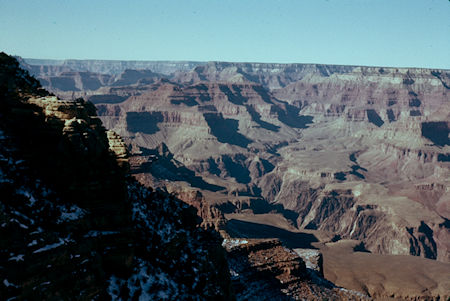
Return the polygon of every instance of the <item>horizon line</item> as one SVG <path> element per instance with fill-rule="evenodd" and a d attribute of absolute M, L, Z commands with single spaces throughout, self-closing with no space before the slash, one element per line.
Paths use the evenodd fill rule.
<path fill-rule="evenodd" d="M 355 64 L 324 63 L 303 63 L 295 62 L 283 63 L 275 62 L 241 61 L 212 60 L 198 61 L 200 60 L 170 60 L 166 59 L 162 60 L 152 60 L 120 59 L 75 59 L 71 58 L 59 59 L 49 59 L 24 57 L 17 55 L 11 55 L 14 57 L 19 57 L 26 61 L 28 60 L 57 61 L 63 63 L 66 61 L 94 61 L 117 62 L 165 62 L 194 63 L 200 63 L 204 64 L 213 63 L 227 63 L 234 64 L 232 63 L 245 64 L 264 64 L 271 65 L 269 64 L 286 65 L 311 65 L 334 66 L 359 67 L 372 68 L 379 68 L 402 69 L 434 69 L 441 70 L 450 71 L 450 68 L 428 67 L 406 66 L 367 65 L 363 64 L 359 65 Z M 28 64 L 33 65 L 33 64 L 27 62 Z"/>

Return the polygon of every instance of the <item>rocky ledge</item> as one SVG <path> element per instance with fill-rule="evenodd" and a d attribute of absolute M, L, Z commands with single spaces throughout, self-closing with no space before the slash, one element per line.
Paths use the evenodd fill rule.
<path fill-rule="evenodd" d="M 238 300 L 317 300 L 321 299 L 340 300 L 368 300 L 369 298 L 363 294 L 342 289 L 335 286 L 331 283 L 322 278 L 307 268 L 303 259 L 294 252 L 282 246 L 281 242 L 277 240 L 237 239 L 231 238 L 225 240 L 224 243 L 228 250 L 228 258 L 231 276 Z"/>

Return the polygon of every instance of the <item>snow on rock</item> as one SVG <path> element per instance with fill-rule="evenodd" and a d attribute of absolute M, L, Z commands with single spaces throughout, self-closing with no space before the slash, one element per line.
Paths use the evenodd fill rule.
<path fill-rule="evenodd" d="M 129 293 L 129 299 L 148 300 L 177 300 L 186 289 L 181 283 L 181 285 L 172 279 L 168 274 L 157 268 L 149 268 L 147 264 L 143 260 L 137 259 L 138 264 L 132 276 L 126 281 L 113 275 L 109 281 L 109 286 L 107 290 L 108 293 L 113 300 L 122 300 L 119 296 L 122 287 L 127 286 Z"/>
<path fill-rule="evenodd" d="M 24 229 L 28 229 L 28 226 L 25 225 L 21 223 L 16 219 L 14 218 L 9 220 L 11 221 L 9 222 L 13 223 L 17 223 L 20 227 Z"/>
<path fill-rule="evenodd" d="M 16 262 L 20 261 L 24 261 L 24 256 L 26 255 L 22 254 L 19 254 L 19 255 L 11 257 L 10 259 L 9 257 L 9 261 L 16 261 Z"/>
<path fill-rule="evenodd" d="M 85 238 L 92 237 L 97 237 L 101 236 L 110 235 L 118 234 L 120 232 L 116 231 L 90 231 L 85 235 L 84 236 Z"/>
<path fill-rule="evenodd" d="M 24 188 L 19 188 L 21 189 L 17 189 L 16 192 L 17 194 L 27 196 L 25 197 L 29 198 L 29 206 L 33 206 L 35 204 L 36 200 L 32 194 L 27 190 Z"/>
<path fill-rule="evenodd" d="M 222 246 L 230 249 L 240 245 L 247 244 L 248 242 L 247 240 L 243 239 L 224 239 L 222 243 Z"/>
<path fill-rule="evenodd" d="M 29 247 L 36 245 L 37 245 L 37 240 L 34 240 L 27 245 Z"/>
<path fill-rule="evenodd" d="M 34 251 L 32 252 L 35 253 L 39 253 L 44 252 L 49 250 L 54 249 L 68 243 L 72 241 L 68 238 L 62 239 L 60 237 L 59 242 L 47 245 L 41 248 Z"/>
<path fill-rule="evenodd" d="M 58 223 L 77 220 L 81 218 L 86 215 L 86 210 L 84 210 L 77 206 L 73 204 L 71 206 L 65 205 L 67 206 L 58 206 L 59 210 L 61 211 L 61 215 L 59 219 L 58 218 Z"/>
<path fill-rule="evenodd" d="M 108 294 L 111 298 L 111 300 L 121 300 L 120 295 L 121 288 L 125 283 L 126 281 L 117 277 L 113 275 L 112 275 L 109 280 L 109 285 L 107 289 L 107 292 Z"/>
<path fill-rule="evenodd" d="M 320 251 L 316 249 L 294 249 L 293 251 L 304 260 L 305 263 L 307 268 L 310 269 L 315 270 L 321 274 L 323 273 L 322 262 L 323 264 L 323 259 L 322 255 Z"/>
<path fill-rule="evenodd" d="M 44 232 L 42 228 L 40 227 L 38 227 L 35 231 L 31 232 L 30 235 L 39 234 L 43 232 Z"/>
<path fill-rule="evenodd" d="M 15 211 L 10 212 L 13 214 L 29 222 L 30 222 L 31 226 L 32 225 L 35 223 L 34 220 L 19 212 L 14 210 Z"/>
<path fill-rule="evenodd" d="M 218 283 L 223 283 L 226 272 L 217 270 L 212 262 L 207 247 L 216 243 L 220 247 L 220 240 L 199 227 L 198 218 L 193 208 L 175 198 L 164 191 L 158 190 L 150 190 L 134 182 L 129 188 L 129 200 L 132 206 L 132 217 L 135 227 L 140 233 L 137 244 L 143 246 L 144 252 L 134 258 L 134 273 L 126 279 L 114 275 L 109 280 L 108 294 L 113 299 L 121 300 L 120 298 L 139 300 L 200 300 L 211 299 L 224 294 Z"/>
<path fill-rule="evenodd" d="M 18 286 L 13 284 L 13 283 L 10 282 L 6 279 L 4 279 L 3 284 L 7 287 L 12 287 L 17 288 Z"/>

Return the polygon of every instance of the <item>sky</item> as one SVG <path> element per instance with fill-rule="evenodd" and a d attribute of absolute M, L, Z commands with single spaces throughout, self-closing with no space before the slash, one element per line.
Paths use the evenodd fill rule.
<path fill-rule="evenodd" d="M 220 0 L 122 0 L 0 0 L 0 51 L 28 58 L 57 59 L 169 60 L 306 63 L 435 68 L 450 69 L 450 0 Z"/>

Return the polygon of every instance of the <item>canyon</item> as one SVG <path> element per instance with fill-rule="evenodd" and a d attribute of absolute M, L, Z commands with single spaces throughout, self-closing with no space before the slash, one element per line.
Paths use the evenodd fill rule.
<path fill-rule="evenodd" d="M 364 293 L 350 298 L 446 298 L 450 288 L 450 231 L 450 70 L 327 65 L 206 62 L 150 62 L 70 60 L 62 61 L 19 59 L 21 66 L 37 78 L 46 89 L 60 98 L 76 100 L 81 97 L 94 104 L 102 124 L 111 131 L 108 137 L 117 142 L 121 136 L 128 150 L 116 145 L 119 155 L 127 153 L 130 171 L 144 186 L 159 187 L 196 207 L 204 223 L 220 232 L 226 240 L 248 241 L 229 253 L 232 262 L 245 260 L 258 267 L 266 249 L 293 263 L 291 280 L 306 272 L 291 254 L 283 254 L 279 243 L 268 239 L 277 239 L 288 249 L 316 249 L 323 254 L 323 275 L 337 285 Z M 244 277 L 233 282 L 245 281 L 250 276 L 244 271 L 236 271 Z M 346 293 L 328 288 L 334 297 Z M 244 289 L 237 294 L 245 299 L 249 292 Z M 286 279 L 286 273 L 280 273 L 276 280 Z M 292 289 L 292 296 L 305 287 Z M 415 278 L 404 271 L 415 271 Z M 310 243 L 304 243 L 302 238 L 309 238 Z M 389 266 L 396 266 L 396 275 Z M 67 122 L 68 128 L 76 124 Z"/>

